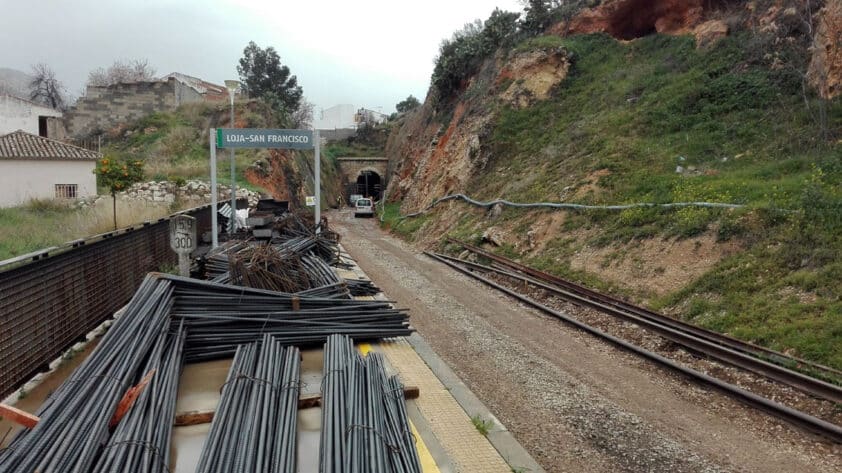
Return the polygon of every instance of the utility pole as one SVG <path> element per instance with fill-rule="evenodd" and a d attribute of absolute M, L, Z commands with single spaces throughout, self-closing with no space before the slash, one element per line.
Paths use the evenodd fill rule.
<path fill-rule="evenodd" d="M 235 155 L 234 147 L 229 148 L 230 158 L 231 186 L 231 210 L 232 208 L 231 218 L 229 224 L 229 235 L 233 235 L 235 230 L 236 218 L 236 194 L 237 188 L 236 184 Z M 229 92 L 230 102 L 230 126 L 233 130 L 235 117 L 234 108 L 234 94 L 239 86 L 239 82 L 235 80 L 226 80 L 225 85 Z"/>

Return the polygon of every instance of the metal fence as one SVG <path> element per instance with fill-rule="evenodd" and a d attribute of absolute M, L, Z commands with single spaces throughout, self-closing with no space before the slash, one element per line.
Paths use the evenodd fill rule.
<path fill-rule="evenodd" d="M 169 247 L 169 217 L 157 221 L 70 243 L 62 247 L 45 250 L 4 262 L 0 269 L 0 401 L 11 393 L 77 341 L 128 302 L 146 273 L 160 270 L 163 266 L 176 264 L 176 255 Z M 209 205 L 183 212 L 196 218 L 198 235 L 211 229 L 211 214 Z"/>

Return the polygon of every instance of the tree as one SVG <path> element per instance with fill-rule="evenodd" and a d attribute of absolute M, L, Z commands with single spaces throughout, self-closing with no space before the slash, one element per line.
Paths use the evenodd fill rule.
<path fill-rule="evenodd" d="M 33 73 L 33 78 L 29 83 L 30 92 L 29 96 L 31 100 L 45 104 L 55 109 L 64 110 L 66 103 L 63 91 L 65 90 L 64 86 L 56 79 L 54 71 L 42 62 L 32 67 Z"/>
<path fill-rule="evenodd" d="M 303 94 L 302 89 L 297 83 L 297 77 L 290 74 L 289 68 L 281 63 L 280 57 L 273 47 L 261 48 L 252 40 L 246 47 L 237 67 L 243 91 L 251 96 L 263 99 L 273 107 L 289 115 L 294 114 L 300 107 Z"/>
<path fill-rule="evenodd" d="M 117 231 L 116 204 L 116 192 L 128 189 L 133 183 L 140 182 L 143 178 L 143 162 L 139 160 L 117 160 L 105 157 L 98 161 L 94 172 L 99 179 L 99 185 L 109 188 L 112 197 L 114 226 Z"/>
<path fill-rule="evenodd" d="M 529 36 L 534 36 L 542 34 L 552 23 L 552 13 L 554 6 L 553 2 L 546 0 L 528 0 L 525 4 L 525 16 L 521 23 L 521 30 Z"/>
<path fill-rule="evenodd" d="M 406 99 L 396 104 L 396 110 L 400 113 L 404 113 L 412 110 L 420 106 L 419 100 L 412 95 L 409 95 Z"/>
<path fill-rule="evenodd" d="M 298 110 L 292 113 L 291 119 L 293 128 L 303 128 L 308 129 L 312 127 L 313 121 L 314 104 L 302 97 Z"/>
<path fill-rule="evenodd" d="M 89 86 L 97 86 L 102 87 L 112 85 L 119 83 L 151 81 L 155 79 L 155 69 L 151 67 L 146 59 L 124 61 L 117 60 L 107 69 L 99 68 L 89 73 L 87 84 Z"/>
<path fill-rule="evenodd" d="M 521 13 L 509 12 L 496 8 L 484 23 L 483 36 L 488 48 L 506 47 L 512 45 L 518 34 L 518 22 Z"/>

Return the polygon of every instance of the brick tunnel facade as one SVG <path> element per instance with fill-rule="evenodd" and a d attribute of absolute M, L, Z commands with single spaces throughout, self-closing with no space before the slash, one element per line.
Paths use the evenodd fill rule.
<path fill-rule="evenodd" d="M 342 181 L 343 199 L 348 203 L 350 195 L 357 194 L 380 200 L 386 185 L 386 176 L 388 159 L 384 157 L 339 157 L 338 162 Z"/>

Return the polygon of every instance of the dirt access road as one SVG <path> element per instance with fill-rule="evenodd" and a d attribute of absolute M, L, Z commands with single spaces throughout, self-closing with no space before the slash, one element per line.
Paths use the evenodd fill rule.
<path fill-rule="evenodd" d="M 642 471 L 661 472 L 738 471 L 757 472 L 821 472 L 842 471 L 842 450 L 712 391 L 707 390 L 523 306 L 421 254 L 420 250 L 380 230 L 375 219 L 355 219 L 349 210 L 327 214 L 332 228 L 342 235 L 342 245 L 389 298 L 410 311 L 412 325 L 548 472 Z"/>

